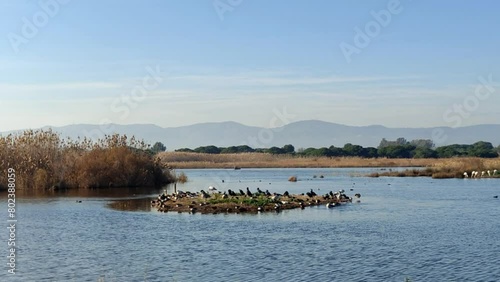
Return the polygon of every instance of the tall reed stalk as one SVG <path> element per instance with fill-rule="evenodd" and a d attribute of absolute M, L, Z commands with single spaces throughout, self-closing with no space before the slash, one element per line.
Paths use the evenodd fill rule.
<path fill-rule="evenodd" d="M 150 187 L 172 182 L 173 178 L 169 171 L 163 168 L 160 161 L 148 150 L 150 146 L 143 141 L 136 140 L 134 136 L 129 138 L 125 135 L 107 135 L 103 138 L 95 141 L 86 138 L 74 140 L 70 139 L 64 139 L 50 130 L 27 130 L 20 134 L 12 134 L 0 137 L 0 172 L 5 172 L 0 178 L 0 188 L 6 189 L 7 185 L 6 171 L 12 167 L 16 172 L 16 188 L 21 189 L 82 188 L 124 187 Z"/>

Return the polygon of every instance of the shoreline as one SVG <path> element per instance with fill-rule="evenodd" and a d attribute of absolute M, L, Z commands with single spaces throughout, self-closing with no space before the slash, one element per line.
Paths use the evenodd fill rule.
<path fill-rule="evenodd" d="M 346 157 L 299 157 L 291 155 L 276 155 L 261 153 L 219 154 L 189 153 L 181 152 L 167 152 L 157 155 L 165 166 L 175 169 L 232 169 L 265 168 L 380 168 L 408 168 L 405 170 L 396 172 L 392 171 L 379 173 L 378 172 L 364 175 L 368 177 L 414 177 L 451 178 L 469 178 L 474 171 L 482 175 L 475 178 L 500 178 L 500 157 L 494 158 L 484 158 L 470 157 L 431 159 L 401 159 Z"/>

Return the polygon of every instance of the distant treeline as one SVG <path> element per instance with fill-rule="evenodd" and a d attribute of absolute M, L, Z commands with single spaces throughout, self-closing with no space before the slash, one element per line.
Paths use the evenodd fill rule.
<path fill-rule="evenodd" d="M 489 142 L 480 141 L 470 145 L 463 145 L 457 144 L 438 147 L 436 148 L 432 140 L 423 139 L 413 140 L 409 142 L 403 138 L 399 138 L 394 141 L 382 140 L 377 148 L 373 147 L 363 147 L 359 145 L 354 145 L 350 143 L 346 144 L 342 147 L 335 147 L 335 146 L 316 148 L 301 148 L 296 150 L 294 146 L 289 144 L 282 147 L 258 148 L 252 148 L 246 145 L 225 147 L 209 146 L 204 146 L 193 149 L 185 148 L 175 150 L 178 152 L 188 152 L 214 154 L 247 153 L 252 152 L 276 154 L 288 154 L 309 157 L 318 157 L 322 156 L 331 157 L 352 157 L 375 158 L 379 157 L 394 158 L 439 158 L 462 157 L 470 157 L 493 158 L 498 157 L 500 152 L 500 146 L 496 148 Z"/>

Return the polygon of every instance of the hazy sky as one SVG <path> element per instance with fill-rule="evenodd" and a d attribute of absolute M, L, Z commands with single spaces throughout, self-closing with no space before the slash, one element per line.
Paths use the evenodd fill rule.
<path fill-rule="evenodd" d="M 84 0 L 0 0 L 0 131 L 48 125 L 57 126 L 78 123 L 153 123 L 164 127 L 206 122 L 231 120 L 250 125 L 270 127 L 276 112 L 287 111 L 290 121 L 317 119 L 351 125 L 379 124 L 394 127 L 459 126 L 500 122 L 500 33 L 499 1 L 415 1 L 250 0 L 106 1 Z"/>

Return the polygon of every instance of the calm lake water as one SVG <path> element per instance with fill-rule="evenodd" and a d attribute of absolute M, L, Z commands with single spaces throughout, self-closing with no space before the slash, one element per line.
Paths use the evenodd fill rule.
<path fill-rule="evenodd" d="M 500 200 L 492 197 L 500 194 L 500 179 L 465 180 L 461 179 L 435 180 L 428 178 L 368 178 L 360 176 L 379 169 L 244 169 L 239 170 L 183 170 L 191 181 L 176 188 L 182 190 L 198 191 L 212 185 L 220 190 L 233 189 L 268 189 L 273 192 L 303 193 L 312 188 L 321 193 L 345 189 L 348 195 L 361 194 L 361 202 L 330 209 L 323 206 L 265 214 L 223 214 L 215 215 L 160 213 L 151 210 L 147 202 L 161 190 L 117 189 L 98 191 L 73 191 L 50 194 L 23 195 L 18 191 L 17 210 L 17 275 L 7 276 L 7 230 L 3 233 L 4 269 L 0 275 L 0 281 L 277 281 L 403 281 L 407 276 L 414 281 L 500 281 Z M 286 179 L 296 174 L 300 180 L 293 184 Z M 5 218 L 7 211 L 6 194 L 2 194 Z"/>

